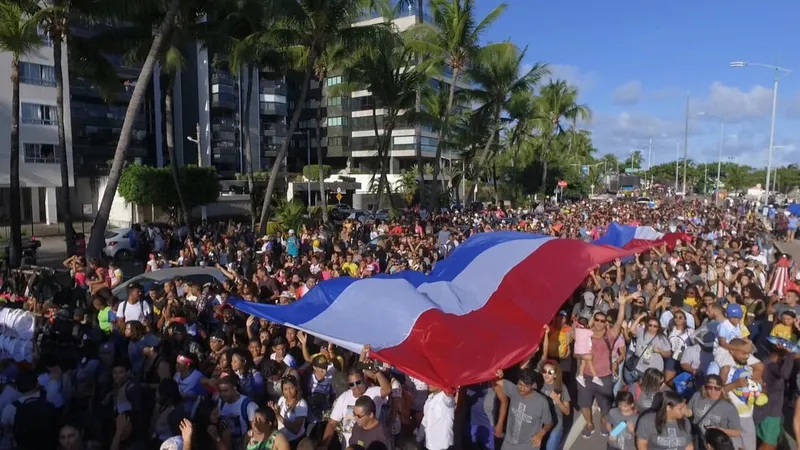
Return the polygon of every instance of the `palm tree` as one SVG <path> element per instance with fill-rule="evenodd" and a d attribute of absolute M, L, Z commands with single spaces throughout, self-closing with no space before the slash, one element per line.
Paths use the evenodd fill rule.
<path fill-rule="evenodd" d="M 38 22 L 34 19 L 18 4 L 3 1 L 0 5 L 0 51 L 12 53 L 11 72 L 12 90 L 10 148 L 9 168 L 10 176 L 10 236 L 8 261 L 12 268 L 18 267 L 21 260 L 21 251 L 20 174 L 20 152 L 19 131 L 20 109 L 20 85 L 19 76 L 20 58 L 38 48 L 43 43 L 37 32 Z"/>
<path fill-rule="evenodd" d="M 619 162 L 618 158 L 614 155 L 609 153 L 604 155 L 601 159 L 601 162 L 603 162 L 604 170 L 604 175 L 607 175 L 611 173 L 616 173 L 619 166 Z"/>
<path fill-rule="evenodd" d="M 501 125 L 501 114 L 508 109 L 512 98 L 522 92 L 532 90 L 549 71 L 546 64 L 537 63 L 528 71 L 520 76 L 524 57 L 527 49 L 521 51 L 510 43 L 502 46 L 494 46 L 483 51 L 478 62 L 468 71 L 475 87 L 467 91 L 467 95 L 480 104 L 479 110 L 486 113 L 489 121 L 490 129 L 489 138 L 477 161 L 476 173 L 481 173 L 486 162 Z M 473 181 L 473 191 L 477 187 L 478 181 L 477 176 Z"/>
<path fill-rule="evenodd" d="M 157 61 L 165 49 L 171 33 L 175 25 L 176 16 L 181 5 L 181 0 L 170 0 L 164 16 L 154 34 L 152 43 L 146 58 L 142 66 L 128 106 L 121 130 L 119 139 L 99 209 L 93 224 L 87 255 L 91 257 L 98 257 L 105 245 L 105 232 L 124 164 L 126 160 L 127 152 L 138 110 L 145 95 Z"/>
<path fill-rule="evenodd" d="M 345 70 L 345 76 L 353 83 L 371 92 L 375 99 L 375 104 L 380 104 L 384 112 L 382 119 L 382 134 L 379 129 L 376 108 L 373 106 L 373 122 L 378 152 L 380 173 L 378 186 L 379 198 L 376 209 L 381 209 L 382 193 L 386 192 L 392 204 L 392 194 L 387 175 L 389 169 L 392 134 L 402 111 L 413 109 L 417 101 L 417 94 L 427 83 L 431 67 L 430 63 L 417 61 L 414 50 L 405 44 L 398 34 L 392 33 L 376 35 L 373 40 L 365 41 L 363 46 L 347 64 Z"/>
<path fill-rule="evenodd" d="M 542 175 L 541 188 L 543 192 L 547 192 L 547 170 L 554 136 L 565 133 L 561 123 L 565 120 L 573 121 L 578 120 L 590 120 L 591 112 L 587 106 L 577 103 L 578 94 L 577 89 L 563 80 L 551 80 L 548 84 L 542 87 L 539 98 L 541 109 L 545 117 L 541 122 L 542 132 L 547 135 L 548 139 L 541 157 L 542 167 Z"/>
<path fill-rule="evenodd" d="M 263 27 L 257 42 L 268 48 L 273 48 L 291 62 L 286 69 L 297 70 L 303 74 L 301 87 L 289 125 L 286 131 L 287 137 L 281 146 L 271 170 L 261 210 L 260 225 L 261 232 L 266 232 L 266 226 L 269 215 L 270 204 L 281 165 L 291 143 L 291 137 L 297 128 L 317 61 L 326 54 L 326 48 L 333 43 L 339 44 L 347 51 L 357 47 L 369 38 L 379 26 L 352 26 L 361 12 L 362 0 L 274 0 L 274 10 L 279 16 L 275 18 L 268 18 L 268 26 Z"/>
<path fill-rule="evenodd" d="M 433 178 L 434 192 L 437 192 L 438 181 L 441 171 L 441 155 L 448 136 L 449 123 L 448 118 L 452 111 L 457 83 L 461 74 L 476 58 L 480 48 L 479 42 L 482 35 L 499 17 L 507 7 L 506 3 L 500 4 L 487 14 L 483 19 L 476 23 L 474 12 L 476 0 L 430 0 L 432 23 L 421 23 L 408 30 L 411 46 L 432 57 L 438 65 L 449 67 L 452 71 L 448 101 L 441 120 L 435 157 Z"/>
<path fill-rule="evenodd" d="M 508 142 L 508 147 L 512 150 L 513 154 L 511 161 L 511 166 L 516 167 L 518 155 L 522 144 L 534 129 L 535 121 L 539 114 L 537 106 L 536 96 L 532 90 L 524 90 L 512 96 L 508 106 L 508 119 L 514 123 Z"/>

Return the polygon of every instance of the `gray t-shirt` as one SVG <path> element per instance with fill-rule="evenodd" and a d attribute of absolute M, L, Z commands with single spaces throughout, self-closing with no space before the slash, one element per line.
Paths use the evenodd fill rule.
<path fill-rule="evenodd" d="M 550 396 L 553 391 L 554 387 L 552 384 L 546 384 L 541 388 L 541 393 L 547 398 L 553 418 L 553 426 L 555 427 L 563 423 L 563 414 L 560 409 L 556 406 L 554 401 Z M 564 387 L 562 387 L 561 394 L 561 401 L 566 402 L 570 401 L 570 396 L 568 390 Z"/>
<path fill-rule="evenodd" d="M 665 368 L 663 358 L 659 353 L 655 353 L 654 350 L 663 351 L 671 351 L 671 344 L 665 335 L 661 332 L 655 336 L 645 335 L 645 331 L 643 328 L 636 331 L 636 350 L 635 355 L 639 357 L 636 369 L 643 372 L 650 368 L 655 368 L 661 371 Z"/>
<path fill-rule="evenodd" d="M 684 420 L 684 428 L 680 427 L 677 422 L 667 422 L 659 434 L 655 424 L 656 414 L 653 412 L 648 412 L 641 416 L 636 425 L 636 440 L 647 440 L 647 450 L 685 450 L 688 445 L 692 443 L 691 434 L 691 428 L 688 420 Z"/>
<path fill-rule="evenodd" d="M 795 312 L 796 316 L 800 317 L 800 304 L 795 305 L 792 307 L 784 303 L 779 303 L 774 305 L 774 312 L 776 318 L 779 322 L 781 314 L 785 311 L 791 310 Z"/>
<path fill-rule="evenodd" d="M 509 408 L 505 439 L 502 446 L 502 450 L 529 450 L 533 448 L 531 442 L 534 435 L 542 430 L 543 425 L 553 423 L 548 401 L 541 393 L 534 391 L 525 397 L 521 396 L 516 386 L 507 380 L 503 380 L 503 391 L 509 398 Z"/>
<path fill-rule="evenodd" d="M 717 427 L 725 429 L 741 429 L 740 419 L 735 406 L 725 398 L 718 402 L 712 399 L 702 398 L 701 393 L 698 392 L 693 395 L 688 404 L 688 408 L 692 411 L 692 421 L 698 424 L 704 433 L 707 427 Z"/>
<path fill-rule="evenodd" d="M 621 450 L 636 450 L 634 435 L 627 427 L 623 432 L 616 437 L 609 436 L 609 447 Z M 624 422 L 635 425 L 638 415 L 634 412 L 627 416 L 624 415 L 619 408 L 612 408 L 607 415 L 607 421 L 613 430 L 619 423 Z"/>

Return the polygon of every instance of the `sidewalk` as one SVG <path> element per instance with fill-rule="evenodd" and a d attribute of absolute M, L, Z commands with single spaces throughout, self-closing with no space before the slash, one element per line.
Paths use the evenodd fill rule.
<path fill-rule="evenodd" d="M 61 222 L 54 224 L 43 224 L 45 223 L 33 224 L 28 223 L 22 225 L 22 232 L 25 236 L 48 237 L 64 236 L 64 226 Z M 90 232 L 93 222 L 74 222 L 73 225 L 74 229 L 78 232 L 82 232 L 88 235 Z M 10 228 L 8 225 L 0 225 L 0 240 L 7 238 Z"/>

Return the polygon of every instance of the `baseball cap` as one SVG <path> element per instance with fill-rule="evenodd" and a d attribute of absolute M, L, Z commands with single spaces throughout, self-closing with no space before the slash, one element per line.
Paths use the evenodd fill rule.
<path fill-rule="evenodd" d="M 594 303 L 595 299 L 595 295 L 592 291 L 587 291 L 582 294 L 582 298 L 584 302 L 587 306 L 592 306 Z"/>
<path fill-rule="evenodd" d="M 127 290 L 130 290 L 137 289 L 141 291 L 143 291 L 142 285 L 138 282 L 132 282 L 127 285 Z"/>
<path fill-rule="evenodd" d="M 323 355 L 317 355 L 312 361 L 312 366 L 316 368 L 324 369 L 328 369 L 329 365 L 329 362 L 327 358 Z"/>
<path fill-rule="evenodd" d="M 740 305 L 731 303 L 727 306 L 726 311 L 726 316 L 729 318 L 737 318 L 741 319 L 743 316 L 743 312 Z"/>

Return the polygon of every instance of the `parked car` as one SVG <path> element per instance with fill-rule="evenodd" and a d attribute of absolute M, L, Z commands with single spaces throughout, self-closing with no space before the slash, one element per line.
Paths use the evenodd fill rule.
<path fill-rule="evenodd" d="M 135 250 L 136 249 L 131 248 L 129 237 L 132 230 L 131 228 L 120 228 L 116 229 L 108 230 L 105 235 L 106 245 L 103 250 L 104 254 L 111 258 L 119 260 L 127 260 L 131 258 Z"/>
<path fill-rule="evenodd" d="M 341 203 L 339 204 L 333 205 L 333 208 L 331 212 L 331 216 L 334 220 L 338 220 L 342 221 L 350 216 L 355 210 L 350 205 Z"/>
<path fill-rule="evenodd" d="M 126 299 L 126 295 L 127 287 L 130 283 L 137 282 L 142 285 L 145 292 L 149 290 L 151 286 L 156 285 L 161 286 L 166 282 L 180 276 L 185 281 L 191 282 L 196 284 L 203 285 L 207 283 L 220 284 L 228 278 L 218 269 L 210 267 L 177 267 L 153 271 L 144 273 L 129 279 L 125 281 L 112 290 L 112 294 L 119 299 Z"/>

